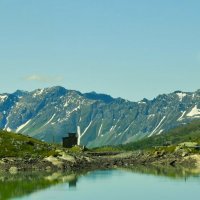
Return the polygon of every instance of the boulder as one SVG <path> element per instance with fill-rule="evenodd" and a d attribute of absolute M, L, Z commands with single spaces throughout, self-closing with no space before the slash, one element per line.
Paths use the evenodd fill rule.
<path fill-rule="evenodd" d="M 14 166 L 12 168 L 11 166 L 9 170 L 10 174 L 17 174 L 18 170 L 18 168 Z"/>

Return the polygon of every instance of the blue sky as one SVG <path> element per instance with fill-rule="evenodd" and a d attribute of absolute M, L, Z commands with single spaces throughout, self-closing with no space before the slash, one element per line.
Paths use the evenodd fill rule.
<path fill-rule="evenodd" d="M 83 92 L 93 91 L 110 94 L 115 97 L 121 97 L 135 101 L 145 97 L 151 99 L 161 93 L 168 93 L 175 90 L 194 91 L 200 88 L 200 11 L 200 0 L 150 0 L 45 0 L 0 0 L 0 92 L 12 92 L 18 89 L 29 90 L 57 85 L 61 85 L 67 88 L 79 90 Z"/>

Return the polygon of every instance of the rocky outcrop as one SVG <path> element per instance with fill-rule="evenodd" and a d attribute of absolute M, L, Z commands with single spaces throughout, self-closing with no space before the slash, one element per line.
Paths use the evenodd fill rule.
<path fill-rule="evenodd" d="M 116 152 L 104 153 L 102 154 L 97 152 L 95 153 L 88 152 L 74 153 L 63 150 L 57 150 L 59 154 L 46 157 L 42 158 L 7 158 L 0 158 L 0 169 L 4 171 L 8 171 L 11 173 L 16 173 L 19 171 L 29 170 L 34 171 L 34 170 L 47 171 L 55 171 L 59 170 L 66 171 L 76 171 L 98 169 L 102 169 L 113 168 L 124 167 L 128 168 L 141 165 L 147 166 L 178 167 L 196 170 L 200 170 L 200 154 L 188 152 L 184 154 L 180 151 L 169 152 L 165 150 L 160 150 L 158 149 L 154 151 L 143 151 L 121 152 Z"/>

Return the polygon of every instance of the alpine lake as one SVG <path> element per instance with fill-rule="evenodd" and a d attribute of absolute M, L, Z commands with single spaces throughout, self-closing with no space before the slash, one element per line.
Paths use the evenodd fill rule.
<path fill-rule="evenodd" d="M 26 172 L 14 174 L 0 174 L 0 199 L 4 200 L 8 199 L 15 200 L 64 200 L 68 199 L 73 200 L 103 200 L 101 199 L 108 200 L 134 199 L 141 200 L 179 200 L 198 199 L 200 195 L 200 173 L 196 171 L 188 171 L 183 169 L 171 168 L 161 168 L 153 167 L 137 166 L 130 169 L 121 169 L 99 170 L 79 173 L 47 172 L 42 173 L 40 172 Z"/>

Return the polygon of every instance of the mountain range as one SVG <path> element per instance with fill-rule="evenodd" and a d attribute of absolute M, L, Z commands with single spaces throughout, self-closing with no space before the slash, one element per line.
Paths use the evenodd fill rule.
<path fill-rule="evenodd" d="M 107 145 L 112 145 L 123 144 L 141 139 L 142 138 L 162 134 L 175 127 L 186 124 L 195 119 L 200 118 L 200 90 L 193 92 L 186 92 L 178 91 L 168 94 L 163 94 L 158 96 L 152 100 L 144 99 L 138 102 L 133 102 L 120 98 L 114 98 L 105 94 L 98 94 L 94 92 L 88 93 L 83 93 L 73 90 L 68 90 L 59 86 L 35 90 L 31 92 L 18 90 L 11 94 L 5 93 L 0 95 L 0 129 L 28 135 L 44 141 L 60 143 L 62 139 L 69 132 L 78 132 L 79 143 L 91 147 Z"/>

